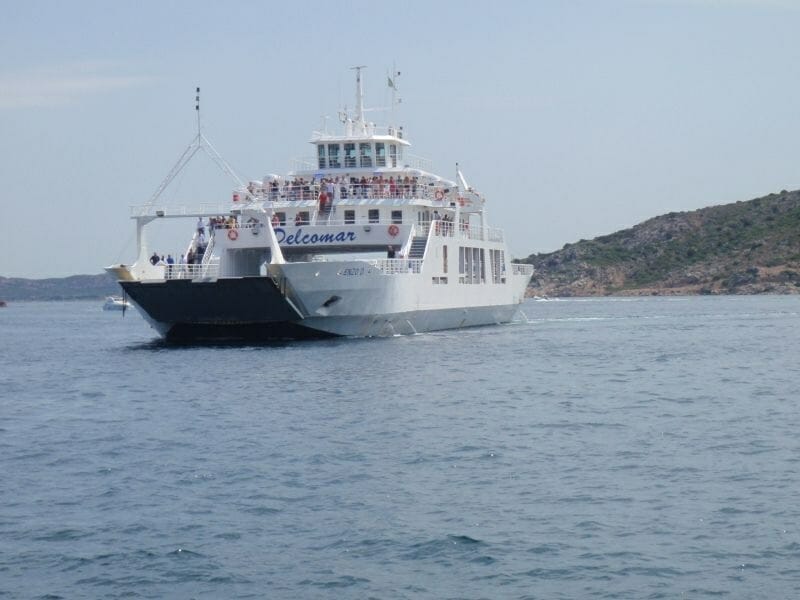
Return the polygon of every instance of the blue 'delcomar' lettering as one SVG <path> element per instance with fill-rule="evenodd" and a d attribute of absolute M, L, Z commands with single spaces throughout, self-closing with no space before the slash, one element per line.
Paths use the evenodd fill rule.
<path fill-rule="evenodd" d="M 279 227 L 274 229 L 275 234 L 279 245 L 307 245 L 312 244 L 347 242 L 356 240 L 356 233 L 351 231 L 346 231 L 330 232 L 322 234 L 313 233 L 311 234 L 304 234 L 302 228 L 298 228 L 293 234 L 287 234 L 284 228 Z"/>

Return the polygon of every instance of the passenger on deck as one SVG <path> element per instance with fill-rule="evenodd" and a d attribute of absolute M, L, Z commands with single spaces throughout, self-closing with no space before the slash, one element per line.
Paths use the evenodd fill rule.
<path fill-rule="evenodd" d="M 387 258 L 392 259 L 394 259 L 396 255 L 396 250 L 395 252 L 394 246 L 390 245 L 388 247 L 387 254 Z"/>
<path fill-rule="evenodd" d="M 149 260 L 151 263 L 151 264 L 155 266 L 159 261 L 159 256 L 155 251 L 152 256 L 151 256 Z"/>

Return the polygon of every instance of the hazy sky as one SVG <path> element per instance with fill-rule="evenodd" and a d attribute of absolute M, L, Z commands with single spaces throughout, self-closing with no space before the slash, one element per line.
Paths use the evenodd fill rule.
<path fill-rule="evenodd" d="M 0 276 L 43 277 L 100 272 L 105 265 L 133 260 L 135 249 L 129 206 L 145 203 L 195 134 L 194 86 L 201 86 L 204 133 L 245 180 L 288 171 L 292 159 L 313 154 L 308 138 L 328 114 L 332 126 L 341 104 L 353 105 L 352 65 L 365 65 L 366 106 L 387 103 L 386 75 L 394 62 L 401 73 L 401 119 L 416 154 L 431 159 L 436 171 L 452 179 L 458 161 L 468 181 L 487 196 L 491 225 L 505 228 L 514 256 L 558 249 L 566 243 L 616 231 L 665 212 L 695 209 L 800 187 L 800 0 L 529 0 L 518 2 L 335 2 L 69 1 L 3 0 L 0 27 L 0 203 L 5 227 L 0 239 Z M 230 198 L 231 183 L 202 155 L 163 197 L 166 203 L 191 205 Z M 192 230 L 187 222 L 186 238 L 154 242 L 160 252 L 180 252 Z"/>

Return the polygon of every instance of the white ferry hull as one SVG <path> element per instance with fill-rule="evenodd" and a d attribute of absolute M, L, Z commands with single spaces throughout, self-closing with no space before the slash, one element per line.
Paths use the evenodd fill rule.
<path fill-rule="evenodd" d="M 459 308 L 414 311 L 389 314 L 381 314 L 345 317 L 312 317 L 304 320 L 303 324 L 313 329 L 339 336 L 362 337 L 385 337 L 397 335 L 410 335 L 427 332 L 469 327 L 504 324 L 513 321 L 519 309 L 518 305 Z"/>
<path fill-rule="evenodd" d="M 220 279 L 214 282 L 170 281 L 121 281 L 128 295 L 160 335 L 174 341 L 302 339 L 333 336 L 382 337 L 512 322 L 517 313 L 526 281 L 515 282 L 520 289 L 519 295 L 511 293 L 512 282 L 496 288 L 494 302 L 479 306 L 458 305 L 458 295 L 442 286 L 423 285 L 424 275 L 415 273 L 384 274 L 357 261 L 343 263 L 306 263 L 281 266 L 282 280 L 265 277 Z M 355 268 L 361 275 L 339 275 Z M 498 302 L 502 294 L 506 302 Z"/>

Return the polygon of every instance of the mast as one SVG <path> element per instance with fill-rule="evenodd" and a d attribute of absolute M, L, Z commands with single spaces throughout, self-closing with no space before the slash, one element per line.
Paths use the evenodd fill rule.
<path fill-rule="evenodd" d="M 212 161 L 240 187 L 246 186 L 231 166 L 219 153 L 201 131 L 200 108 L 200 88 L 196 86 L 196 97 L 197 133 L 171 170 L 161 183 L 149 200 L 142 208 L 142 216 L 146 215 L 148 211 L 155 203 L 163 192 L 173 180 L 189 162 L 197 152 L 201 150 L 206 153 Z M 252 199 L 252 194 L 247 190 L 244 195 Z"/>
<path fill-rule="evenodd" d="M 351 67 L 352 70 L 356 70 L 356 103 L 355 120 L 363 125 L 365 122 L 364 118 L 363 95 L 363 90 L 361 78 L 361 69 L 367 68 L 365 65 Z"/>
<path fill-rule="evenodd" d="M 388 78 L 388 85 L 391 89 L 390 121 L 389 125 L 393 128 L 396 127 L 395 116 L 395 106 L 400 103 L 400 99 L 397 96 L 397 80 L 401 73 L 397 71 L 394 62 L 391 74 Z"/>

